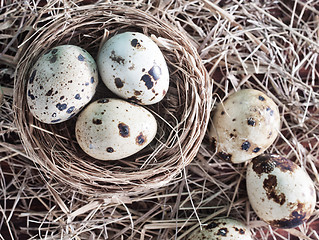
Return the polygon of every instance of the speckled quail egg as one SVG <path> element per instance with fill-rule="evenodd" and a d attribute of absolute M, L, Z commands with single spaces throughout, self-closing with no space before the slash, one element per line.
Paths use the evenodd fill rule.
<path fill-rule="evenodd" d="M 53 124 L 65 121 L 77 114 L 92 98 L 95 92 L 98 81 L 98 73 L 96 63 L 90 54 L 85 50 L 77 46 L 71 45 L 62 45 L 53 48 L 41 56 L 35 63 L 30 72 L 30 76 L 27 83 L 27 100 L 30 111 L 35 118 L 44 123 Z"/>
<path fill-rule="evenodd" d="M 252 89 L 243 89 L 245 90 L 240 90 L 228 97 L 224 102 L 219 104 L 216 109 L 213 116 L 212 123 L 209 134 L 214 149 L 220 158 L 235 163 L 240 163 L 253 158 L 263 153 L 274 141 L 278 134 L 280 126 L 280 116 L 278 108 L 272 99 L 260 91 Z"/>
<path fill-rule="evenodd" d="M 78 118 L 76 124 L 76 139 L 83 151 L 94 158 L 102 160 L 116 160 L 124 158 L 134 154 L 142 149 L 150 143 L 155 137 L 157 130 L 157 122 L 153 115 L 147 110 L 141 106 L 119 99 L 105 98 L 96 101 L 87 106 L 81 113 Z"/>
<path fill-rule="evenodd" d="M 310 178 L 305 171 L 293 162 L 283 157 L 276 155 L 262 155 L 253 159 L 248 166 L 246 180 L 248 197 L 252 207 L 258 216 L 263 220 L 273 226 L 281 228 L 293 228 L 301 224 L 310 217 L 315 207 L 316 201 L 316 194 L 313 181 Z"/>
<path fill-rule="evenodd" d="M 228 218 L 225 218 L 221 219 L 217 219 L 210 222 L 205 226 L 202 227 L 202 230 L 199 228 L 193 232 L 191 236 L 187 239 L 190 240 L 245 240 L 252 240 L 251 234 L 249 229 L 245 226 L 245 224 L 240 221 L 234 219 Z"/>
<path fill-rule="evenodd" d="M 103 46 L 100 51 L 97 60 L 98 67 L 102 79 L 106 86 L 113 92 L 119 96 L 139 104 L 145 105 L 154 104 L 162 100 L 166 94 L 169 86 L 169 73 L 167 65 L 163 55 L 157 44 L 144 34 L 136 32 L 124 32 L 111 37 Z"/>

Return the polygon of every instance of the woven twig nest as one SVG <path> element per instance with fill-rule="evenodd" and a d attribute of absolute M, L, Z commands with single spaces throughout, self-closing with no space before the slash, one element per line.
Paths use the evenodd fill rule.
<path fill-rule="evenodd" d="M 50 18 L 48 12 L 44 9 L 39 13 L 43 18 L 47 14 L 47 22 L 37 22 L 36 18 L 29 24 L 37 30 L 23 43 L 23 55 L 18 65 L 16 74 L 14 102 L 16 111 L 16 124 L 20 132 L 27 153 L 41 169 L 45 178 L 64 183 L 84 194 L 101 198 L 119 196 L 132 196 L 150 189 L 162 186 L 178 176 L 184 166 L 188 165 L 196 155 L 206 131 L 211 105 L 211 84 L 206 71 L 197 52 L 184 35 L 164 22 L 141 11 L 131 8 L 108 5 L 91 7 L 81 7 L 68 11 L 61 15 L 56 15 L 54 19 Z M 117 161 L 102 161 L 91 158 L 81 150 L 75 139 L 74 129 L 76 117 L 63 123 L 52 125 L 46 125 L 33 118 L 28 109 L 26 97 L 26 84 L 30 74 L 30 69 L 41 54 L 55 46 L 65 44 L 74 44 L 87 50 L 95 59 L 101 45 L 112 35 L 126 31 L 138 31 L 152 37 L 161 49 L 168 64 L 170 75 L 170 83 L 169 90 L 165 98 L 157 104 L 145 107 L 155 115 L 158 123 L 158 131 L 155 140 L 147 147 L 133 156 Z M 100 82 L 96 95 L 93 100 L 104 97 L 115 97 Z"/>

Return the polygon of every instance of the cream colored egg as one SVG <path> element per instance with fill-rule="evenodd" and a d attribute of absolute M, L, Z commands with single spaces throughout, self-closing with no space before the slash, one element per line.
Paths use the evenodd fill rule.
<path fill-rule="evenodd" d="M 218 105 L 216 110 L 213 115 L 212 124 L 209 133 L 213 146 L 222 159 L 236 163 L 240 163 L 253 158 L 263 153 L 274 141 L 278 134 L 280 126 L 280 116 L 278 108 L 272 99 L 260 91 L 252 89 L 243 89 L 229 96 L 223 103 Z"/>
<path fill-rule="evenodd" d="M 102 79 L 106 86 L 113 92 L 122 98 L 127 99 L 136 103 L 147 105 L 156 103 L 162 100 L 166 94 L 169 86 L 169 73 L 167 65 L 163 55 L 159 48 L 150 38 L 143 34 L 136 32 L 126 32 L 115 35 L 104 44 L 99 53 L 97 60 L 99 71 Z"/>
<path fill-rule="evenodd" d="M 96 64 L 93 58 L 87 51 L 79 47 L 71 45 L 61 45 L 51 49 L 40 57 L 35 63 L 30 72 L 30 76 L 27 83 L 27 100 L 30 111 L 35 118 L 42 122 L 50 124 L 60 123 L 69 119 L 79 112 L 92 98 L 95 93 L 98 82 L 98 73 Z"/>
<path fill-rule="evenodd" d="M 308 219 L 314 210 L 316 202 L 316 193 L 313 182 L 304 170 L 300 168 L 297 164 L 285 158 L 275 155 L 262 155 L 252 160 L 252 161 L 248 166 L 246 179 L 247 187 L 247 191 L 250 203 L 257 215 L 263 220 L 273 226 L 281 228 L 293 228 L 301 224 Z"/>
<path fill-rule="evenodd" d="M 234 219 L 228 218 L 224 218 L 222 219 L 217 219 L 210 222 L 202 227 L 202 230 L 199 228 L 192 233 L 188 240 L 252 240 L 252 239 L 250 231 L 245 224 L 240 221 Z"/>
<path fill-rule="evenodd" d="M 76 138 L 81 148 L 89 155 L 97 159 L 104 160 L 118 160 L 132 155 L 143 149 L 146 146 L 154 139 L 157 131 L 157 122 L 153 115 L 147 110 L 141 106 L 118 99 L 106 98 L 108 99 L 101 99 L 90 104 L 82 111 L 77 120 L 76 125 Z"/>

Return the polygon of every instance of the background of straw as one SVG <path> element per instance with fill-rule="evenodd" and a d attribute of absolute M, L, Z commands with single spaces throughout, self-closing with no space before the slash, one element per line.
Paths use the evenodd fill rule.
<path fill-rule="evenodd" d="M 27 21 L 42 7 L 50 8 L 52 16 L 63 13 L 67 16 L 70 9 L 89 4 L 102 4 L 94 1 L 51 1 L 48 5 L 43 1 L 17 2 L 1 1 L 0 44 L 0 80 L 5 96 L 1 109 L 0 122 L 0 190 L 0 211 L 2 215 L 0 225 L 1 239 L 183 239 L 196 227 L 214 217 L 232 216 L 245 222 L 251 227 L 255 239 L 319 239 L 319 213 L 318 206 L 308 222 L 294 229 L 282 230 L 272 228 L 258 219 L 248 202 L 245 186 L 245 164 L 232 165 L 219 160 L 210 149 L 209 140 L 205 138 L 195 159 L 183 172 L 177 180 L 153 192 L 140 195 L 130 203 L 107 203 L 93 200 L 58 183 L 50 185 L 43 181 L 41 173 L 24 151 L 14 123 L 13 92 L 13 80 L 16 65 L 21 57 L 21 45 L 27 31 L 32 28 Z M 213 101 L 218 103 L 229 94 L 240 88 L 254 88 L 264 91 L 278 104 L 282 118 L 282 127 L 281 134 L 268 152 L 284 155 L 306 170 L 315 183 L 318 191 L 319 143 L 319 67 L 318 63 L 319 41 L 319 7 L 316 1 L 257 1 L 253 3 L 245 1 L 181 1 L 108 1 L 103 3 L 123 4 L 146 11 L 168 23 L 176 27 L 185 34 L 196 48 L 214 82 Z"/>

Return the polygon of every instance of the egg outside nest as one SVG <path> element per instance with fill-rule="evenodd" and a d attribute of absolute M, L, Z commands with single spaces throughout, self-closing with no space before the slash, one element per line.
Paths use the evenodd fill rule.
<path fill-rule="evenodd" d="M 277 155 L 261 155 L 250 162 L 247 168 L 246 182 L 247 186 L 247 191 L 250 203 L 257 215 L 264 221 L 275 227 L 282 228 L 293 228 L 301 224 L 309 218 L 313 212 L 316 204 L 316 193 L 313 181 L 311 179 L 305 171 L 296 164 L 288 159 Z"/>
<path fill-rule="evenodd" d="M 209 135 L 213 149 L 221 159 L 235 163 L 240 163 L 251 159 L 263 153 L 275 140 L 278 134 L 280 127 L 280 116 L 278 108 L 272 99 L 262 92 L 254 89 L 243 89 L 229 96 L 224 102 L 219 104 L 213 114 L 211 127 L 209 131 Z"/>
<path fill-rule="evenodd" d="M 213 220 L 206 224 L 203 224 L 202 229 L 198 228 L 192 233 L 188 240 L 252 240 L 252 237 L 249 228 L 241 221 L 230 218 L 224 218 L 218 219 Z"/>

